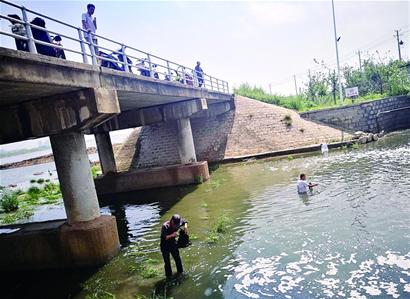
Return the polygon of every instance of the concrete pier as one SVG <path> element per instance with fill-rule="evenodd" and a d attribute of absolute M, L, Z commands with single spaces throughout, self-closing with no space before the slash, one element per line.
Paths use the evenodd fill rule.
<path fill-rule="evenodd" d="M 196 162 L 196 156 L 193 138 L 190 120 L 189 118 L 183 118 L 177 119 L 178 135 L 178 152 L 181 160 L 181 164 L 188 164 Z"/>
<path fill-rule="evenodd" d="M 89 221 L 94 219 L 100 216 L 98 200 L 90 170 L 90 163 L 86 151 L 86 147 L 83 133 L 75 132 L 62 134 L 50 136 L 51 144 L 53 151 L 57 171 L 63 196 L 67 219 L 70 224 L 78 222 Z"/>
<path fill-rule="evenodd" d="M 116 162 L 115 161 L 113 149 L 110 137 L 109 132 L 105 132 L 101 133 L 98 133 L 94 134 L 97 146 L 99 159 L 103 174 L 105 175 L 115 173 L 117 172 Z"/>

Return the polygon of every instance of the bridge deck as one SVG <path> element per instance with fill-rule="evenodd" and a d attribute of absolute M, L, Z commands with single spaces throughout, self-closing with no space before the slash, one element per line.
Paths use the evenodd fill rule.
<path fill-rule="evenodd" d="M 117 91 L 121 111 L 131 110 L 160 105 L 197 98 L 206 98 L 209 103 L 228 101 L 232 100 L 232 95 L 225 93 L 213 91 L 186 85 L 176 82 L 171 82 L 110 69 L 41 55 L 18 51 L 0 47 L 0 88 L 2 96 L 0 98 L 0 107 L 18 104 L 25 102 L 87 88 L 96 88 L 101 87 Z"/>

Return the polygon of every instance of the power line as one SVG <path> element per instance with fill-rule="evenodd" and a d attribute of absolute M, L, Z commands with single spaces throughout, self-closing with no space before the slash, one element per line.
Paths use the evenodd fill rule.
<path fill-rule="evenodd" d="M 361 52 L 364 52 L 379 46 L 385 43 L 390 42 L 391 42 L 391 37 L 385 37 L 388 35 L 383 35 L 383 37 L 379 37 L 379 38 L 359 48 Z M 306 71 L 302 71 L 304 72 L 294 73 L 296 74 L 287 76 L 282 80 L 280 80 L 272 83 L 272 86 L 278 86 L 286 84 L 291 84 L 291 79 L 295 80 L 296 75 L 297 76 L 306 76 Z M 341 57 L 342 58 L 340 60 L 342 64 L 351 59 L 357 55 L 357 52 L 353 52 Z M 410 30 L 408 29 L 402 30 L 400 29 L 400 35 L 404 35 L 408 33 Z M 317 66 L 310 69 L 310 70 L 314 72 L 321 69 L 323 67 L 319 66 Z M 329 66 L 335 66 L 337 62 L 333 61 L 327 64 Z M 406 28 L 408 26 L 400 26 L 400 28 Z M 362 60 L 359 57 L 360 61 Z"/>

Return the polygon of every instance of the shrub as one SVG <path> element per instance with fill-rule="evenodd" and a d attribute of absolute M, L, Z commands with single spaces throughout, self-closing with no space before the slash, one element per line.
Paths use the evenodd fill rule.
<path fill-rule="evenodd" d="M 287 114 L 287 116 L 286 114 L 282 120 L 282 122 L 284 122 L 287 127 L 290 127 L 292 124 L 292 119 L 291 115 Z"/>
<path fill-rule="evenodd" d="M 18 204 L 17 193 L 15 193 L 17 192 L 7 191 L 2 194 L 1 201 L 0 203 L 3 210 L 3 211 L 7 213 L 12 212 L 17 210 L 19 206 Z"/>
<path fill-rule="evenodd" d="M 101 167 L 98 165 L 93 165 L 91 168 L 91 174 L 93 178 L 94 179 L 101 175 L 102 173 Z"/>
<path fill-rule="evenodd" d="M 198 184 L 202 184 L 204 180 L 202 175 L 195 175 L 194 178 L 195 183 Z"/>

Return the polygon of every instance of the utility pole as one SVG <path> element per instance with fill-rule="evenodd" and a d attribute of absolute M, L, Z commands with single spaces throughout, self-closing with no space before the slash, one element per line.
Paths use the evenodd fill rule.
<path fill-rule="evenodd" d="M 358 50 L 359 64 L 360 72 L 362 72 L 362 67 L 361 56 L 361 52 L 362 51 Z"/>
<path fill-rule="evenodd" d="M 402 43 L 404 42 L 400 41 L 400 37 L 399 30 L 395 30 L 396 34 L 395 36 L 397 39 L 398 52 L 399 56 L 399 61 L 402 61 L 401 53 L 401 49 L 400 48 L 401 44 L 404 44 Z"/>
<path fill-rule="evenodd" d="M 338 50 L 338 44 L 336 26 L 335 14 L 334 5 L 334 0 L 332 0 L 332 7 L 333 19 L 334 31 L 335 45 L 336 49 L 337 67 L 338 72 L 339 90 L 339 95 L 341 103 L 343 103 L 343 93 L 341 80 L 340 69 L 339 57 Z"/>
<path fill-rule="evenodd" d="M 296 92 L 296 96 L 298 96 L 298 90 L 297 86 L 296 75 L 293 75 L 294 79 L 295 89 Z"/>

